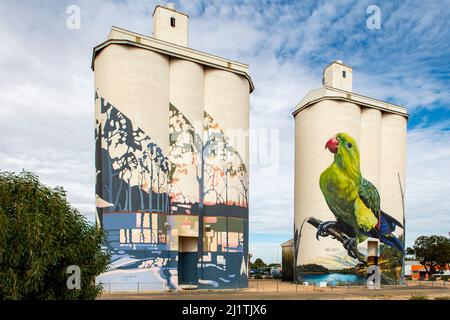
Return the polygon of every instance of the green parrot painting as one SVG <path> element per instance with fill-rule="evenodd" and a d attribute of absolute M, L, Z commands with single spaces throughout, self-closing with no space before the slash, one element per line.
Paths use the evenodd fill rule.
<path fill-rule="evenodd" d="M 402 228 L 402 224 L 380 209 L 380 196 L 374 185 L 363 177 L 360 170 L 360 155 L 355 139 L 345 133 L 338 133 L 327 141 L 325 148 L 334 154 L 334 162 L 320 175 L 320 187 L 329 208 L 336 217 L 336 221 L 327 221 L 320 224 L 317 229 L 316 238 L 329 236 L 328 228 L 333 227 L 348 235 L 349 239 L 345 241 L 344 246 L 350 256 L 356 258 L 353 250 L 357 244 L 365 241 L 368 237 L 377 238 L 383 243 L 404 252 L 403 244 L 393 233 L 397 225 Z"/>

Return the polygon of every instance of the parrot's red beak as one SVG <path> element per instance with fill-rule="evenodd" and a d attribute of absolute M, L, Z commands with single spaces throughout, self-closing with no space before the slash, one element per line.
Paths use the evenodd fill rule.
<path fill-rule="evenodd" d="M 329 151 L 333 153 L 337 153 L 339 145 L 339 143 L 335 136 L 334 136 L 328 140 L 325 146 L 325 149 L 329 149 Z"/>

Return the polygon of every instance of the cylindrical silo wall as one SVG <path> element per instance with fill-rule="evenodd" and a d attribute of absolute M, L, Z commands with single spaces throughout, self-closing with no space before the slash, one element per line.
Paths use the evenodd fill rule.
<path fill-rule="evenodd" d="M 201 164 L 201 156 L 203 125 L 204 87 L 204 77 L 203 66 L 186 60 L 176 59 L 174 58 L 170 60 L 170 101 L 169 134 L 170 138 L 169 157 L 172 175 L 170 184 L 171 210 L 172 213 L 187 214 L 198 214 L 199 202 L 199 184 Z"/>
<path fill-rule="evenodd" d="M 169 138 L 167 131 L 169 124 L 169 58 L 149 50 L 117 45 L 109 45 L 97 57 L 95 61 L 96 78 L 95 83 L 97 95 L 101 101 L 104 130 L 102 145 L 109 157 L 108 161 L 110 168 L 104 168 L 111 173 L 108 177 L 104 177 L 104 200 L 114 205 L 107 208 L 112 211 L 127 211 L 148 210 L 154 212 L 164 213 L 168 211 L 168 164 L 167 157 L 169 149 Z M 105 170 L 101 173 L 106 175 Z"/>
<path fill-rule="evenodd" d="M 131 121 L 133 126 L 141 128 L 144 132 L 157 142 L 161 149 L 167 152 L 169 143 L 167 134 L 169 107 L 169 93 L 170 89 L 169 74 L 169 57 L 149 50 L 113 44 L 108 46 L 95 59 L 95 86 L 99 96 L 104 97 L 107 101 L 126 115 Z"/>
<path fill-rule="evenodd" d="M 204 223 L 203 266 L 199 276 L 199 284 L 206 288 L 217 287 L 247 287 L 248 227 L 248 137 L 249 115 L 249 83 L 244 77 L 227 71 L 215 69 L 205 69 L 204 88 L 204 103 L 203 174 L 202 178 L 203 184 Z"/>
<path fill-rule="evenodd" d="M 212 212 L 225 204 L 225 211 L 237 217 L 247 218 L 247 211 L 241 208 L 247 208 L 248 194 L 248 137 L 249 115 L 249 85 L 247 80 L 243 77 L 230 72 L 216 69 L 206 69 L 205 74 L 205 118 L 204 122 L 205 130 L 204 136 L 205 153 L 205 196 L 204 200 L 205 206 L 205 212 Z"/>
<path fill-rule="evenodd" d="M 364 197 L 363 192 L 371 189 L 366 186 L 361 187 L 359 178 L 353 180 L 350 171 L 359 164 L 361 176 L 372 183 L 380 194 L 381 210 L 403 223 L 403 206 L 398 173 L 404 192 L 405 177 L 406 133 L 407 117 L 351 103 L 328 99 L 316 103 L 298 112 L 295 117 L 296 128 L 295 161 L 295 234 L 297 278 L 307 281 L 321 281 L 310 273 L 331 272 L 335 270 L 349 269 L 353 275 L 346 277 L 346 281 L 365 281 L 364 268 L 356 268 L 357 264 L 364 263 L 367 255 L 367 240 L 378 240 L 380 244 L 379 262 L 393 259 L 389 264 L 384 263 L 380 264 L 385 283 L 398 283 L 400 265 L 395 265 L 395 261 L 401 261 L 401 245 L 403 229 L 397 225 L 395 232 L 384 234 L 377 230 L 378 223 L 385 223 L 389 218 L 383 213 L 380 222 L 376 213 L 372 216 L 370 233 L 366 233 L 358 225 L 358 220 L 366 211 L 361 211 L 354 200 L 346 201 L 356 195 L 356 201 Z M 350 162 L 338 164 L 344 160 L 343 154 L 334 154 L 324 148 L 327 141 L 338 133 L 345 133 L 355 139 L 359 152 L 359 163 L 353 155 L 346 159 Z M 318 240 L 315 235 L 321 223 L 328 221 L 334 222 L 347 219 L 344 225 L 340 223 L 334 225 L 333 230 L 338 232 L 341 238 L 320 235 Z M 329 194 L 327 200 L 320 188 L 319 180 L 322 173 L 335 162 L 334 175 L 329 175 L 324 182 L 329 184 Z M 360 255 L 357 259 L 353 258 L 343 246 L 344 240 L 354 237 L 358 243 L 357 250 Z M 352 218 L 346 219 L 344 214 L 350 214 Z M 344 146 L 339 142 L 339 151 Z M 346 148 L 351 149 L 351 145 L 346 144 Z M 370 191 L 374 197 L 375 192 Z"/>
<path fill-rule="evenodd" d="M 169 94 L 170 90 L 169 73 L 169 57 L 144 49 L 127 46 L 110 44 L 97 54 L 95 61 L 95 87 L 98 107 L 96 111 L 97 131 L 101 141 L 97 145 L 96 155 L 99 159 L 97 167 L 97 184 L 97 206 L 103 213 L 102 226 L 108 233 L 107 248 L 117 259 L 108 271 L 96 279 L 105 283 L 110 283 L 111 290 L 135 290 L 136 282 L 141 282 L 141 290 L 163 290 L 168 285 L 176 288 L 177 282 L 170 272 L 176 265 L 176 252 L 168 250 L 167 223 L 167 214 L 169 210 L 168 186 L 169 170 L 168 154 L 169 148 Z M 163 273 L 162 269 L 167 269 L 164 279 L 157 275 Z M 133 261 L 142 261 L 141 265 L 129 264 Z M 133 284 L 123 279 L 134 278 Z"/>
<path fill-rule="evenodd" d="M 379 110 L 371 108 L 363 108 L 361 114 L 361 135 L 360 144 L 358 145 L 360 153 L 360 166 L 361 172 L 365 179 L 369 180 L 380 191 L 381 158 L 381 126 L 382 112 Z"/>
<path fill-rule="evenodd" d="M 316 236 L 317 228 L 310 222 L 315 221 L 335 221 L 335 217 L 328 207 L 319 186 L 319 179 L 322 172 L 333 163 L 333 155 L 324 147 L 329 138 L 339 133 L 344 132 L 355 138 L 359 143 L 361 132 L 361 111 L 359 106 L 349 102 L 343 102 L 331 100 L 324 100 L 304 109 L 295 116 L 296 128 L 295 196 L 295 217 L 297 256 L 296 267 L 312 264 L 320 265 L 331 270 L 347 268 L 353 266 L 357 263 L 348 256 L 341 243 L 330 237 L 322 237 L 317 241 Z"/>
<path fill-rule="evenodd" d="M 381 184 L 380 193 L 382 210 L 397 219 L 398 221 L 403 222 L 403 207 L 401 190 L 405 191 L 405 176 L 406 154 L 406 143 L 407 119 L 402 116 L 394 114 L 384 114 L 382 118 L 381 139 Z"/>
<path fill-rule="evenodd" d="M 404 201 L 403 196 L 405 193 L 405 184 L 406 148 L 407 118 L 403 116 L 394 114 L 383 114 L 381 129 L 381 186 L 379 190 L 381 199 L 381 208 L 384 212 L 393 217 L 403 225 L 403 229 L 397 225 L 395 231 L 391 233 L 404 244 Z M 380 245 L 380 256 L 381 260 L 388 259 L 392 260 L 387 270 L 380 270 L 384 273 L 389 274 L 391 278 L 398 281 L 400 277 L 401 269 L 404 268 L 401 250 L 392 250 L 392 248 L 386 245 Z"/>

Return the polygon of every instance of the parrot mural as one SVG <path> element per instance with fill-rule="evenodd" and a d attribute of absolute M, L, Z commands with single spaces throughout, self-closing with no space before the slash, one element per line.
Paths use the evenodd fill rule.
<path fill-rule="evenodd" d="M 336 221 L 327 221 L 320 224 L 317 229 L 316 238 L 329 236 L 329 227 L 337 229 L 348 235 L 349 239 L 345 241 L 344 246 L 350 257 L 356 258 L 353 249 L 360 243 L 370 237 L 379 239 L 383 243 L 404 253 L 402 241 L 393 234 L 397 226 L 403 228 L 401 223 L 380 208 L 380 197 L 378 191 L 374 185 L 363 177 L 360 170 L 360 155 L 355 139 L 345 133 L 338 133 L 326 142 L 325 148 L 335 155 L 333 163 L 323 171 L 320 177 L 320 188 L 328 206 L 336 218 Z"/>

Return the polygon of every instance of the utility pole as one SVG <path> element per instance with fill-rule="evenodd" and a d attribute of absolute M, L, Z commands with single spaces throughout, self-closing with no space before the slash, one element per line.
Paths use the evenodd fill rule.
<path fill-rule="evenodd" d="M 277 247 L 276 261 L 277 265 L 279 262 L 279 254 L 278 249 L 280 248 Z"/>
<path fill-rule="evenodd" d="M 400 189 L 402 202 L 403 218 L 403 229 L 404 227 L 403 234 L 403 247 L 404 251 L 402 257 L 402 262 L 401 275 L 400 282 L 403 286 L 405 283 L 405 265 L 406 245 L 406 236 L 405 211 L 404 198 L 404 194 L 400 176 L 399 171 L 398 173 L 398 178 Z"/>

